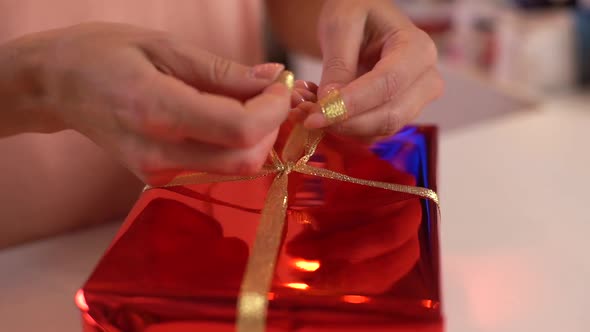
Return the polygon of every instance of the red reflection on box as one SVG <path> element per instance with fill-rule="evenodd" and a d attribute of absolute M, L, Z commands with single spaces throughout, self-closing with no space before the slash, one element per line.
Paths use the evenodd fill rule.
<path fill-rule="evenodd" d="M 292 173 L 289 177 L 289 206 L 283 240 L 269 297 L 268 331 L 442 331 L 440 304 L 438 266 L 437 215 L 431 203 L 404 194 L 327 179 Z M 140 197 L 113 243 L 77 296 L 76 302 L 83 313 L 85 331 L 235 331 L 236 303 L 245 268 L 254 239 L 265 197 L 272 176 L 255 180 L 148 190 Z M 426 144 L 422 146 L 407 137 L 396 138 L 402 149 L 388 157 L 360 148 L 322 143 L 312 161 L 315 165 L 364 179 L 413 185 L 429 182 L 434 189 L 435 136 L 432 128 L 415 128 Z"/>

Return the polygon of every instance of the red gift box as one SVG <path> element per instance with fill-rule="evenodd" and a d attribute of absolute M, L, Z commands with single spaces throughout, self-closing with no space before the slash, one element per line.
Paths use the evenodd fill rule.
<path fill-rule="evenodd" d="M 288 199 L 286 217 L 268 297 L 266 331 L 443 331 L 440 300 L 437 226 L 439 213 L 433 201 L 405 193 L 291 171 L 288 175 Z M 85 331 L 172 331 L 234 331 L 236 327 L 237 305 L 244 276 L 252 251 L 268 191 L 275 177 L 271 174 L 257 179 L 155 188 L 143 192 L 113 242 L 86 283 L 76 296 L 76 301 L 82 312 Z M 436 189 L 436 129 L 432 127 L 409 127 L 392 138 L 369 149 L 351 143 L 343 144 L 332 139 L 324 139 L 307 164 L 365 180 Z"/>

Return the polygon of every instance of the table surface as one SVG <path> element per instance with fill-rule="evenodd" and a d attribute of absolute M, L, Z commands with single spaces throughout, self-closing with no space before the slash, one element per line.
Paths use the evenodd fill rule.
<path fill-rule="evenodd" d="M 441 228 L 443 295 L 447 332 L 502 331 L 560 331 L 580 332 L 590 330 L 590 316 L 587 312 L 587 299 L 590 294 L 590 260 L 586 255 L 590 230 L 590 207 L 588 203 L 590 183 L 590 153 L 584 144 L 590 144 L 590 96 L 558 99 L 529 110 L 510 113 L 441 132 L 439 182 L 443 215 Z M 65 332 L 80 331 L 79 315 L 73 303 L 73 294 L 83 282 L 117 230 L 118 224 L 109 224 L 101 227 L 62 236 L 0 252 L 0 330 L 12 332 L 56 331 Z"/>

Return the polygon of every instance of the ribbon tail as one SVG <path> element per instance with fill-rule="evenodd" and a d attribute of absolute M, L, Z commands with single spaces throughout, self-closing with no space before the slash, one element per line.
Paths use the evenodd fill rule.
<path fill-rule="evenodd" d="M 437 193 L 432 190 L 427 188 L 404 185 L 360 179 L 352 177 L 333 171 L 315 167 L 304 164 L 299 164 L 295 166 L 294 171 L 305 174 L 342 181 L 378 188 L 384 189 L 397 192 L 410 194 L 411 195 L 425 198 L 434 202 L 438 207 L 439 203 L 439 199 Z"/>
<path fill-rule="evenodd" d="M 268 295 L 274 275 L 276 261 L 282 237 L 287 207 L 287 196 L 288 176 L 287 172 L 280 172 L 275 178 L 268 192 L 258 229 L 256 237 L 241 286 L 240 294 L 238 299 L 237 326 L 237 332 L 264 332 L 266 328 L 266 321 L 268 305 Z"/>

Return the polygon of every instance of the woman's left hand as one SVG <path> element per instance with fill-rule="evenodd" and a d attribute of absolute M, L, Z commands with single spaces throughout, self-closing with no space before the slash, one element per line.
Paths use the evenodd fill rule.
<path fill-rule="evenodd" d="M 323 71 L 318 93 L 319 100 L 323 99 L 331 89 L 338 89 L 347 109 L 347 117 L 333 122 L 323 116 L 319 106 L 302 103 L 299 108 L 311 113 L 306 117 L 305 124 L 307 128 L 320 128 L 327 127 L 336 134 L 356 137 L 369 140 L 391 135 L 417 116 L 426 105 L 441 95 L 443 90 L 443 83 L 437 68 L 437 52 L 435 44 L 427 34 L 418 28 L 388 0 L 327 0 L 324 4 L 318 22 L 318 34 L 323 60 Z"/>

